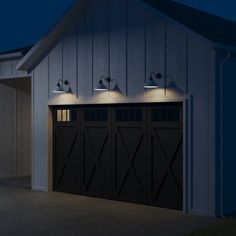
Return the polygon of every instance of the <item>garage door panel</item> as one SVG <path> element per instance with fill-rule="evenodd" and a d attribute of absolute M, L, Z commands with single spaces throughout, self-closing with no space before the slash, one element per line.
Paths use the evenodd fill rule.
<path fill-rule="evenodd" d="M 56 127 L 55 138 L 55 142 L 56 144 L 55 151 L 57 158 L 54 163 L 54 190 L 72 193 L 80 193 L 80 161 L 78 153 L 79 153 L 79 143 L 78 131 L 76 127 L 72 126 L 70 127 L 68 126 Z"/>
<path fill-rule="evenodd" d="M 167 127 L 167 128 L 160 127 L 156 128 L 157 127 L 153 128 L 153 134 L 152 134 L 154 137 L 158 142 L 160 147 L 165 154 L 166 158 L 170 158 L 173 157 L 173 156 L 176 151 L 177 145 L 178 145 L 180 140 L 182 137 L 182 133 L 180 129 L 175 128 L 171 128 Z"/>
<path fill-rule="evenodd" d="M 120 183 L 122 178 L 126 173 L 127 171 L 127 166 L 129 166 L 130 159 L 128 154 L 127 149 L 123 144 L 123 142 L 120 137 L 119 138 L 117 134 L 115 136 L 115 151 L 114 166 L 115 182 L 115 187 L 116 187 L 122 183 Z"/>
<path fill-rule="evenodd" d="M 128 127 L 117 127 L 116 131 L 121 142 L 126 151 L 128 156 L 134 155 L 138 150 L 139 145 L 142 140 L 143 136 L 144 135 L 141 127 L 130 127 L 126 126 Z M 127 123 L 126 125 L 128 125 Z"/>
<path fill-rule="evenodd" d="M 62 175 L 61 178 L 58 179 L 56 183 L 55 189 L 59 191 L 70 193 L 79 193 L 79 189 L 75 188 L 75 186 L 79 186 L 79 179 L 77 179 L 75 172 L 77 170 L 73 170 L 73 168 L 69 165 L 68 164 L 65 170 L 64 170 Z"/>
<path fill-rule="evenodd" d="M 161 185 L 160 185 L 155 194 L 153 200 L 153 204 L 158 206 L 167 208 L 176 209 L 181 209 L 182 202 L 182 198 L 180 194 L 179 196 L 179 191 L 176 185 L 176 184 L 175 180 L 171 174 L 166 172 L 164 176 L 163 177 Z"/>
<path fill-rule="evenodd" d="M 115 144 L 115 182 L 116 180 L 115 186 L 114 197 L 120 200 L 138 202 L 144 203 L 147 199 L 147 170 L 146 147 L 146 130 L 144 126 L 143 117 L 143 108 L 131 107 L 126 108 L 120 108 L 115 111 L 116 114 L 114 126 Z"/>
<path fill-rule="evenodd" d="M 109 196 L 111 192 L 111 169 L 110 140 L 110 135 L 106 127 L 90 127 L 86 126 L 84 129 L 83 142 L 84 151 L 83 152 L 83 173 L 84 171 L 83 179 L 84 177 L 83 184 L 84 182 L 83 191 L 87 193 L 99 195 L 104 195 L 104 197 Z"/>
<path fill-rule="evenodd" d="M 182 159 L 183 155 L 182 144 L 183 146 L 183 140 L 181 116 L 181 107 L 162 106 L 153 108 L 151 112 L 152 114 L 150 124 L 151 122 L 151 141 L 150 145 L 151 153 L 151 161 L 150 165 L 151 171 L 150 179 L 151 185 L 150 191 L 151 203 L 152 204 L 164 207 L 178 209 L 182 209 L 183 181 L 183 169 L 182 167 L 183 163 Z"/>
<path fill-rule="evenodd" d="M 99 167 L 94 167 L 94 169 L 91 173 L 89 177 L 86 182 L 85 188 L 83 189 L 84 194 L 93 195 L 91 196 L 109 197 L 110 195 L 110 190 L 109 192 L 110 186 L 109 188 L 109 183 L 101 169 L 97 168 Z"/>
<path fill-rule="evenodd" d="M 82 139 L 83 141 L 83 146 L 82 161 L 83 179 L 82 177 L 83 182 L 83 186 L 87 185 L 86 184 L 86 183 L 91 175 L 91 173 L 94 167 L 95 160 L 95 156 L 94 152 L 92 148 L 89 147 L 87 143 L 88 143 L 91 141 L 87 138 L 86 133 L 83 133 Z M 88 141 L 85 140 L 88 139 Z"/>
<path fill-rule="evenodd" d="M 146 198 L 143 188 L 140 184 L 137 179 L 137 174 L 133 173 L 135 172 L 129 169 L 126 173 L 126 175 L 122 179 L 121 183 L 116 190 L 114 198 L 118 200 L 121 200 L 131 202 L 144 203 L 146 202 Z"/>
<path fill-rule="evenodd" d="M 86 141 L 85 144 L 89 146 L 92 150 L 95 155 L 99 155 L 103 150 L 106 144 L 109 134 L 109 133 L 106 128 L 107 127 L 97 126 L 89 126 L 89 125 L 84 127 L 84 133 L 86 137 Z"/>
<path fill-rule="evenodd" d="M 105 128 L 101 127 L 87 127 L 84 129 L 83 138 L 83 159 L 84 165 L 86 172 L 86 179 L 88 179 L 87 173 L 91 172 L 91 170 L 97 165 L 95 164 L 100 164 L 102 167 L 103 165 L 106 170 L 110 162 L 109 148 L 108 144 L 109 134 Z M 95 129 L 95 132 L 92 131 Z M 99 130 L 99 132 L 96 131 Z"/>
<path fill-rule="evenodd" d="M 150 165 L 151 171 L 151 177 L 150 175 L 151 181 L 151 197 L 153 202 L 155 198 L 156 200 L 156 194 L 158 190 L 162 185 L 163 179 L 164 179 L 166 174 L 166 170 L 168 169 L 168 161 L 166 160 L 166 156 L 160 144 L 159 146 L 159 141 L 158 139 L 157 141 L 155 136 L 152 136 L 151 149 L 151 161 Z M 158 145 L 157 143 L 158 141 Z"/>
<path fill-rule="evenodd" d="M 111 132 L 109 128 L 110 115 L 107 108 L 87 108 L 82 110 L 82 139 L 83 147 L 82 156 L 83 166 L 82 170 L 83 174 L 83 185 L 82 189 L 84 194 L 109 198 L 111 197 Z"/>
<path fill-rule="evenodd" d="M 178 148 L 175 154 L 175 157 L 172 163 L 171 168 L 174 171 L 172 172 L 175 178 L 176 184 L 178 188 L 179 191 L 177 192 L 179 193 L 178 196 L 182 198 L 183 196 L 183 140 L 181 137 Z"/>

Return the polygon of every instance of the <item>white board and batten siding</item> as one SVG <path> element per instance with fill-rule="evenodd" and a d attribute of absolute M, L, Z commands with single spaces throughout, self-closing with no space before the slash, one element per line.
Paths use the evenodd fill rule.
<path fill-rule="evenodd" d="M 0 178 L 22 176 L 31 175 L 31 168 L 30 163 L 31 155 L 29 145 L 30 147 L 30 140 L 31 138 L 30 129 L 26 130 L 24 125 L 25 121 L 30 127 L 29 117 L 31 117 L 30 112 L 30 95 L 20 91 L 16 88 L 7 86 L 0 82 L 0 111 L 1 109 L 0 124 L 1 131 L 0 138 L 0 147 L 1 151 L 0 160 Z M 0 61 L 0 80 L 5 80 L 28 77 L 30 75 L 26 72 L 22 71 L 16 71 L 16 65 L 19 61 L 19 59 L 5 59 Z M 25 112 L 21 111 L 20 113 L 18 112 L 20 108 L 26 109 Z"/>
<path fill-rule="evenodd" d="M 0 158 L 0 178 L 12 177 L 16 175 L 16 149 L 15 128 L 16 128 L 15 121 L 16 123 L 15 116 L 15 102 L 16 94 L 14 89 L 4 85 L 0 84 L 0 108 L 1 112 L 0 121 L 0 126 L 1 130 L 0 135 L 0 147 L 1 151 Z"/>
<path fill-rule="evenodd" d="M 192 172 L 191 176 L 192 188 L 191 198 L 192 206 L 192 210 L 197 213 L 201 213 L 207 215 L 215 215 L 215 168 L 215 86 L 214 82 L 215 76 L 215 52 L 209 45 L 205 44 L 195 37 L 190 37 L 188 40 L 188 88 L 189 94 L 192 94 L 192 110 L 189 118 L 192 124 L 191 130 L 192 136 L 192 153 L 191 158 Z"/>
<path fill-rule="evenodd" d="M 31 148 L 31 141 L 32 143 L 31 136 L 31 94 L 25 92 L 20 90 L 21 89 L 17 89 L 16 92 L 16 175 L 19 176 L 31 176 L 31 155 L 32 157 Z"/>
<path fill-rule="evenodd" d="M 48 141 L 48 108 L 47 104 L 49 97 L 49 54 L 36 68 L 33 72 L 32 85 L 32 124 L 33 122 L 32 131 L 32 157 L 32 189 L 40 191 L 47 191 L 48 187 Z"/>
<path fill-rule="evenodd" d="M 28 76 L 28 73 L 24 71 L 18 71 L 16 70 L 16 66 L 19 61 L 20 60 L 3 60 L 5 61 L 0 61 L 0 79 L 8 79 L 12 78 L 23 77 Z"/>
<path fill-rule="evenodd" d="M 219 200 L 221 196 L 221 205 L 222 206 L 218 207 L 221 214 L 225 216 L 229 215 L 236 210 L 236 187 L 235 189 L 234 184 L 236 177 L 236 173 L 235 168 L 236 164 L 235 151 L 236 129 L 235 126 L 236 114 L 235 91 L 236 82 L 234 78 L 236 77 L 236 58 L 234 53 L 232 53 L 229 59 L 223 64 L 222 79 L 220 75 L 221 62 L 227 58 L 227 51 L 216 50 L 217 71 L 216 98 L 217 103 L 216 112 L 217 125 L 216 134 L 216 159 L 218 163 L 216 171 L 217 175 L 217 181 L 223 185 L 218 185 L 218 193 L 220 193 Z"/>
<path fill-rule="evenodd" d="M 191 131 L 188 135 L 189 146 L 193 144 L 188 156 L 192 170 L 188 172 L 188 181 L 191 181 L 192 185 L 188 184 L 187 208 L 189 212 L 193 212 L 211 215 L 215 215 L 214 196 L 214 172 L 213 168 L 214 162 L 214 116 L 214 78 L 215 74 L 214 67 L 215 58 L 208 42 L 189 31 L 185 30 L 177 24 L 164 20 L 152 9 L 139 0 L 121 0 L 111 1 L 105 0 L 89 2 L 83 12 L 78 12 L 79 19 L 62 39 L 55 46 L 33 71 L 33 101 L 32 105 L 33 113 L 33 188 L 39 190 L 48 190 L 48 100 L 54 96 L 51 91 L 59 78 L 70 80 L 73 90 L 79 98 L 90 98 L 96 94 L 93 89 L 101 76 L 109 76 L 117 80 L 119 87 L 125 96 L 138 96 L 142 99 L 144 93 L 143 84 L 152 71 L 173 76 L 177 85 L 186 93 L 192 95 L 192 102 L 188 103 L 190 113 L 189 118 L 192 122 Z"/>
<path fill-rule="evenodd" d="M 127 0 L 122 0 L 120 1 L 111 1 L 110 16 L 111 16 L 110 25 L 110 61 L 113 63 L 110 63 L 110 76 L 118 81 L 119 85 L 119 87 L 124 94 L 127 94 L 128 90 L 126 80 L 127 82 L 127 76 L 128 76 L 126 68 L 127 68 L 127 52 L 126 54 L 127 46 L 127 15 L 126 11 L 119 11 L 119 9 L 126 9 L 127 4 Z"/>
<path fill-rule="evenodd" d="M 31 95 L 14 87 L 7 86 L 1 83 L 1 78 L 0 80 L 0 109 L 1 113 L 0 120 L 0 148 L 1 152 L 0 157 L 0 178 L 14 177 L 19 176 L 27 176 L 31 175 L 31 110 Z"/>

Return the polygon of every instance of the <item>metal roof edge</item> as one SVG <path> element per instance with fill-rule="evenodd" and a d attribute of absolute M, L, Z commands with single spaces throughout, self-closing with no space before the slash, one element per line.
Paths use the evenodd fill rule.
<path fill-rule="evenodd" d="M 4 61 L 17 59 L 21 59 L 23 56 L 22 52 L 14 52 L 12 53 L 0 54 L 0 61 Z"/>

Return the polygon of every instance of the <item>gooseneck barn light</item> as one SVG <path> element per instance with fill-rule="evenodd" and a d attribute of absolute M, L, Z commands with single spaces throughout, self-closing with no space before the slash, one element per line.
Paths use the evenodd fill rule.
<path fill-rule="evenodd" d="M 159 73 L 155 74 L 154 72 L 151 72 L 149 79 L 148 79 L 146 84 L 144 84 L 144 88 L 148 89 L 152 89 L 157 88 L 159 87 L 158 83 L 154 80 L 157 79 L 157 80 L 162 78 L 162 75 Z"/>
<path fill-rule="evenodd" d="M 168 86 L 168 89 L 178 89 L 174 81 L 173 76 L 169 75 L 164 76 L 160 73 L 156 73 L 156 75 L 153 71 L 152 73 L 151 71 L 149 79 L 147 81 L 144 85 L 144 88 L 147 89 L 152 89 L 159 88 L 159 86 L 157 82 L 155 81 L 157 80 L 164 79 L 165 81 L 164 86 L 164 90 L 166 96 L 166 91 Z M 167 78 L 170 78 L 171 80 L 169 84 L 168 85 L 167 87 Z"/>
<path fill-rule="evenodd" d="M 97 87 L 93 90 L 98 91 L 118 91 L 119 89 L 117 82 L 115 79 L 112 79 L 109 77 L 106 78 L 105 76 L 101 76 L 97 85 Z M 115 85 L 112 90 L 111 87 L 111 83 L 114 82 L 115 82 Z M 107 86 L 104 85 L 103 81 L 107 83 Z"/>
<path fill-rule="evenodd" d="M 65 93 L 69 94 L 67 93 L 72 93 L 72 88 L 71 90 L 70 82 L 67 80 L 59 79 L 56 86 L 52 91 L 54 93 Z M 66 89 L 65 91 L 64 86 L 68 87 L 67 91 Z"/>

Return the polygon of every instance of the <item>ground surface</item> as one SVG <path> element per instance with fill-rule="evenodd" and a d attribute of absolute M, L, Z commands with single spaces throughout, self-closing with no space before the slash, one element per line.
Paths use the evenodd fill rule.
<path fill-rule="evenodd" d="M 49 235 L 64 236 L 71 235 L 82 236 L 119 236 L 123 235 L 136 236 L 164 236 L 171 235 L 175 236 L 182 235 L 236 235 L 235 219 L 226 220 L 216 219 L 206 217 L 184 215 L 181 211 L 170 210 L 146 206 L 106 200 L 79 196 L 61 193 L 48 193 L 34 192 L 29 189 L 12 184 L 2 183 L 2 185 L 0 180 L 0 236 L 16 235 L 18 236 L 39 235 L 45 236 Z M 228 234 L 216 234 L 222 228 L 224 233 L 229 226 L 233 230 Z"/>
<path fill-rule="evenodd" d="M 226 218 L 228 219 L 223 219 L 216 223 L 212 224 L 205 228 L 201 230 L 197 230 L 189 234 L 186 235 L 191 236 L 235 236 L 236 234 L 236 218 Z"/>

